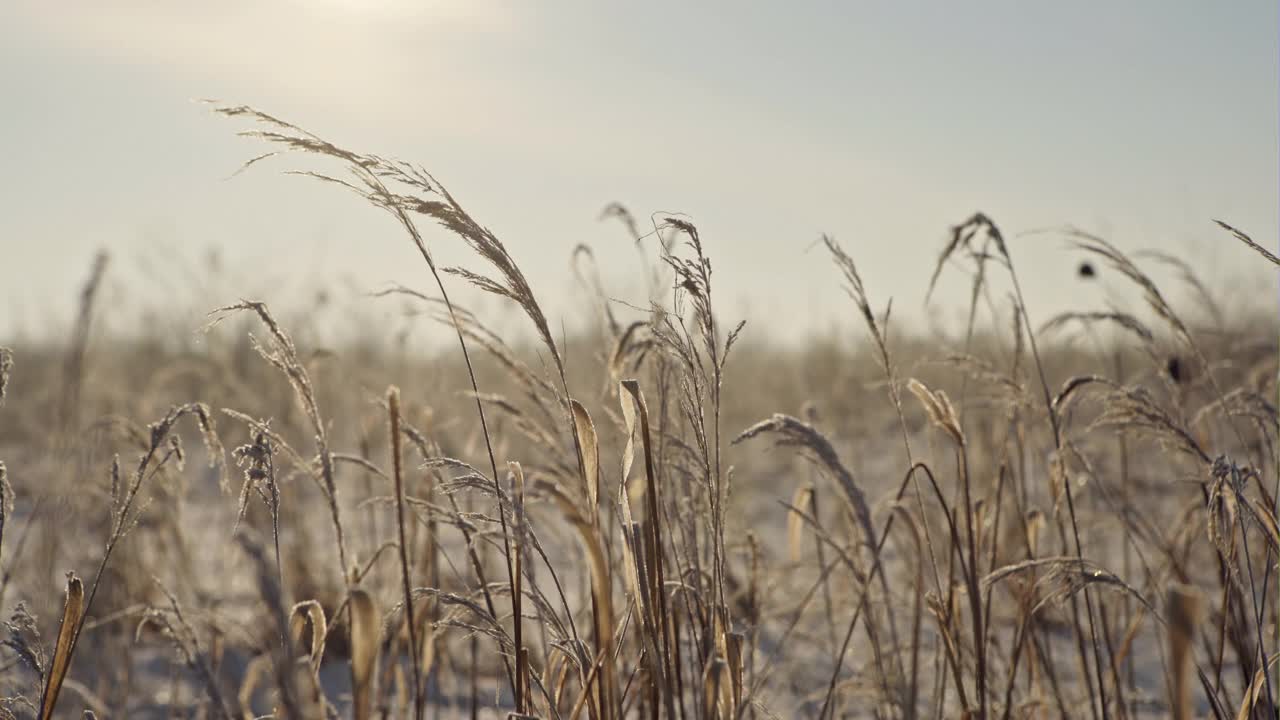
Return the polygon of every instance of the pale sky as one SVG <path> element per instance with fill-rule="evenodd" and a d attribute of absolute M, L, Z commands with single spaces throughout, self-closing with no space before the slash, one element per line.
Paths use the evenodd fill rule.
<path fill-rule="evenodd" d="M 195 97 L 251 104 L 355 149 L 412 160 L 427 167 L 511 248 L 556 325 L 578 323 L 568 257 L 579 242 L 592 246 L 618 296 L 634 300 L 641 285 L 633 251 L 619 225 L 597 220 L 604 205 L 620 200 L 643 220 L 656 211 L 682 211 L 699 225 L 714 265 L 719 306 L 726 322 L 746 318 L 751 336 L 793 338 L 834 328 L 860 332 L 835 270 L 812 243 L 831 232 L 857 260 L 878 306 L 893 296 L 896 316 L 915 323 L 961 318 L 965 291 L 957 274 L 926 312 L 923 291 L 949 226 L 982 209 L 1010 235 L 1069 224 L 1104 235 L 1126 249 L 1161 248 L 1189 260 L 1230 301 L 1275 303 L 1275 277 L 1210 220 L 1221 217 L 1272 248 L 1279 238 L 1277 2 L 1034 2 L 644 3 L 361 0 L 182 2 L 4 2 L 0 3 L 0 164 L 0 338 L 68 328 L 75 295 L 98 247 L 113 253 L 112 298 L 123 303 L 169 295 L 173 306 L 226 304 L 244 295 L 286 305 L 317 281 L 365 292 L 396 282 L 431 291 L 426 269 L 389 218 L 332 188 L 278 174 L 292 163 L 277 160 L 227 180 L 261 146 L 233 135 L 244 125 L 214 117 Z M 1067 306 L 1097 308 L 1072 275 L 1075 259 L 1057 236 L 1033 235 L 1013 240 L 1032 311 L 1043 318 Z M 202 288 L 203 258 L 217 246 L 225 271 L 216 288 Z M 428 237 L 445 259 L 481 268 L 440 231 Z"/>

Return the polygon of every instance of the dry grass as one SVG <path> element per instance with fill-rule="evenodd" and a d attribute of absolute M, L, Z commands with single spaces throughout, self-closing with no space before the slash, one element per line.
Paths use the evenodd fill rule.
<path fill-rule="evenodd" d="M 455 347 L 431 356 L 408 355 L 389 337 L 327 349 L 309 344 L 307 322 L 283 320 L 263 303 L 243 301 L 214 310 L 201 346 L 95 337 L 91 327 L 106 256 L 90 272 L 72 339 L 62 346 L 0 349 L 0 608 L 11 618 L 0 641 L 0 717 L 106 717 L 482 717 L 711 719 L 793 717 L 1233 717 L 1276 718 L 1280 546 L 1276 321 L 1225 313 L 1188 265 L 1166 255 L 1129 256 L 1107 241 L 1070 228 L 1061 232 L 1089 262 L 1079 309 L 1042 322 L 1025 303 L 1010 244 L 992 219 L 979 213 L 954 228 L 931 277 L 971 269 L 968 325 L 958 339 L 899 334 L 868 296 L 853 257 L 831 238 L 822 239 L 870 340 L 773 350 L 716 315 L 708 244 L 686 218 L 657 218 L 647 234 L 621 205 L 607 209 L 652 256 L 642 271 L 655 303 L 645 310 L 609 303 L 588 249 L 574 250 L 575 273 L 599 306 L 600 331 L 558 340 L 512 253 L 423 168 L 346 149 L 250 107 L 217 108 L 217 113 L 254 124 L 247 133 L 281 154 L 310 154 L 330 168 L 299 173 L 353 193 L 391 216 L 422 257 L 430 288 L 385 291 L 449 332 Z M 532 342 L 507 342 L 447 295 L 457 279 L 509 300 L 529 324 Z M 1176 267 L 1212 324 L 1177 312 L 1177 294 L 1156 286 L 1141 261 Z M 482 263 L 476 268 L 438 268 L 422 220 L 443 226 L 437 242 L 461 242 Z M 1101 274 L 1133 287 L 1144 306 L 1120 309 L 1086 297 Z M 237 494 L 224 476 L 225 440 L 245 478 Z M 178 426 L 187 418 L 203 440 L 191 464 Z M 89 582 L 71 576 L 60 596 L 56 571 L 78 568 Z M 1273 261 L 1275 257 L 1226 224 L 1236 239 Z M 1009 305 L 989 300 L 1005 287 Z"/>

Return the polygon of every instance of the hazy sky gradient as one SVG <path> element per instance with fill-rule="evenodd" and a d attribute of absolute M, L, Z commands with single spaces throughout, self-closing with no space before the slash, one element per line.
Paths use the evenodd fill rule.
<path fill-rule="evenodd" d="M 368 1 L 48 3 L 19 0 L 0 9 L 1 162 L 0 338 L 68 321 L 74 297 L 97 247 L 111 250 L 117 295 L 172 294 L 175 304 L 230 302 L 242 295 L 289 303 L 314 279 L 366 291 L 399 282 L 430 290 L 427 271 L 390 219 L 333 189 L 279 175 L 288 160 L 225 179 L 261 147 L 233 136 L 243 125 L 212 117 L 193 97 L 252 104 L 355 149 L 402 157 L 425 165 L 510 247 L 553 317 L 574 323 L 568 256 L 578 242 L 594 248 L 608 282 L 633 292 L 641 288 L 633 252 L 619 226 L 597 221 L 602 206 L 620 200 L 644 220 L 654 211 L 686 212 L 704 232 L 725 320 L 748 319 L 751 335 L 775 332 L 791 338 L 851 322 L 837 273 L 812 244 L 822 231 L 834 234 L 858 261 L 877 304 L 895 297 L 895 314 L 917 322 L 960 318 L 964 284 L 957 275 L 928 314 L 922 304 L 929 272 L 949 226 L 982 209 L 1010 234 L 1071 223 L 1109 237 L 1124 248 L 1160 247 L 1186 258 L 1233 301 L 1275 295 L 1273 276 L 1209 220 L 1222 217 L 1273 248 L 1279 235 L 1277 16 L 1275 0 L 1242 2 L 913 3 L 875 2 L 792 4 L 548 3 Z M 1059 237 L 1020 236 L 1012 245 L 1037 315 L 1099 302 L 1083 299 Z M 226 270 L 219 288 L 199 289 L 202 258 L 216 245 Z M 429 238 L 447 260 L 465 259 L 455 241 L 435 231 Z"/>

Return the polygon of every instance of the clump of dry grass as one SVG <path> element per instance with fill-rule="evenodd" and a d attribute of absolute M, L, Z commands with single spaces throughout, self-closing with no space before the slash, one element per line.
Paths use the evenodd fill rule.
<path fill-rule="evenodd" d="M 52 363 L 0 347 L 0 402 L 6 417 L 37 418 L 42 381 L 63 404 L 45 432 L 0 430 L 0 449 L 16 457 L 0 470 L 0 603 L 17 594 L 0 652 L 0 717 L 49 717 L 81 700 L 97 715 L 134 717 L 158 710 L 204 717 L 480 717 L 698 720 L 791 717 L 1274 717 L 1280 543 L 1275 341 L 1251 326 L 1204 335 L 1140 264 L 1171 265 L 1213 317 L 1230 320 L 1187 264 L 1165 254 L 1129 255 L 1102 238 L 1067 229 L 1093 280 L 1105 272 L 1139 290 L 1144 307 L 1078 308 L 1037 325 L 1023 298 L 1011 240 L 981 212 L 952 229 L 929 286 L 951 265 L 971 265 L 968 323 L 959 342 L 891 333 L 889 307 L 875 311 L 854 258 L 829 236 L 822 239 L 871 342 L 853 351 L 776 353 L 744 339 L 717 315 L 708 242 L 687 218 L 657 215 L 647 233 L 620 204 L 606 209 L 641 251 L 652 306 L 636 309 L 609 302 L 589 248 L 574 249 L 574 271 L 595 301 L 595 331 L 559 340 L 512 252 L 424 168 L 347 149 L 251 107 L 224 107 L 218 113 L 256 124 L 249 134 L 279 153 L 300 153 L 331 165 L 298 173 L 345 189 L 393 218 L 423 259 L 431 291 L 401 285 L 384 291 L 453 333 L 458 352 L 419 361 L 377 348 L 311 348 L 306 331 L 257 301 L 215 309 L 205 356 L 118 362 L 86 341 L 101 264 L 90 274 L 77 333 Z M 510 301 L 533 330 L 534 343 L 509 342 L 448 296 L 458 279 Z M 32 615 L 58 618 L 46 567 L 96 565 L 90 584 L 68 580 L 56 631 Z M 484 269 L 437 267 L 434 242 L 459 242 Z M 208 470 L 187 469 L 178 423 L 193 418 Z M 119 398 L 83 381 L 87 360 L 124 377 Z M 238 495 L 224 482 L 222 436 L 236 435 L 232 457 L 245 474 Z M 198 542 L 197 568 L 179 568 L 162 547 Z M 182 386 L 211 401 L 152 408 Z M 795 391 L 787 363 L 806 366 L 817 385 Z M 1055 339 L 1079 327 L 1095 342 L 1087 351 Z M 764 457 L 764 438 L 808 461 L 802 472 L 786 454 Z M 1008 281 L 1010 304 L 990 303 L 993 284 Z M 8 383 L 15 355 L 33 375 Z M 232 433 L 215 427 L 212 406 L 234 421 Z M 443 229 L 439 240 L 417 225 L 423 218 Z M 145 428 L 126 418 L 162 416 Z M 83 420 L 107 406 L 106 420 Z"/>

